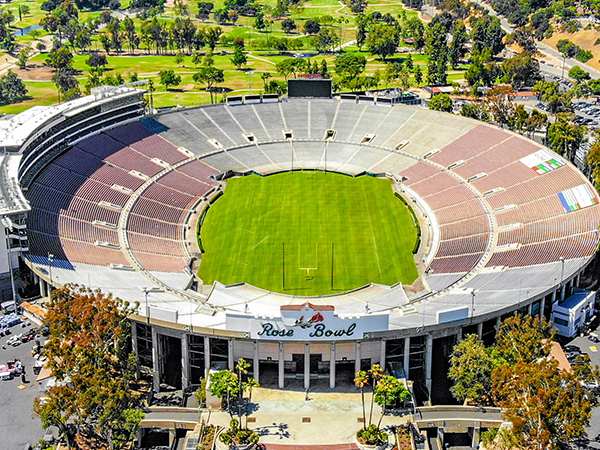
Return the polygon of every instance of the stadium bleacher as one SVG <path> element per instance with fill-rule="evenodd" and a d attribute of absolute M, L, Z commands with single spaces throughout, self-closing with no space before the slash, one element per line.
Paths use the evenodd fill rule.
<path fill-rule="evenodd" d="M 294 168 L 338 170 L 352 174 L 364 172 L 385 173 L 400 180 L 429 206 L 441 233 L 425 275 L 437 291 L 454 284 L 475 267 L 526 267 L 591 256 L 597 247 L 600 207 L 596 193 L 581 200 L 568 211 L 558 195 L 586 183 L 582 174 L 565 161 L 543 173 L 522 161 L 542 148 L 538 145 L 504 130 L 459 117 L 407 106 L 386 107 L 348 101 L 304 100 L 235 106 L 223 105 L 176 111 L 120 126 L 85 139 L 43 168 L 26 193 L 32 208 L 28 221 L 31 256 L 43 256 L 52 253 L 64 261 L 108 267 L 117 264 L 131 266 L 132 259 L 148 272 L 179 272 L 188 267 L 190 256 L 186 247 L 184 233 L 191 210 L 200 199 L 219 186 L 216 175 L 230 171 L 267 173 Z M 326 130 L 335 130 L 335 137 L 325 142 Z M 119 235 L 120 225 L 125 225 L 124 241 Z M 292 132 L 292 140 L 285 140 L 284 131 Z"/>

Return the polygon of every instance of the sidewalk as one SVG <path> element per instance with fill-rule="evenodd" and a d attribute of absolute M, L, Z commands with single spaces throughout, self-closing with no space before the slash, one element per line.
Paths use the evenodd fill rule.
<path fill-rule="evenodd" d="M 257 431 L 261 436 L 261 442 L 272 450 L 307 450 L 312 449 L 319 450 L 315 443 L 325 449 L 349 450 L 354 448 L 355 433 L 362 425 L 362 407 L 360 393 L 338 393 L 334 392 L 318 393 L 309 393 L 309 401 L 305 401 L 305 392 L 282 391 L 274 389 L 257 388 L 253 391 L 252 400 L 257 410 L 249 415 L 249 427 Z M 207 420 L 212 424 L 227 427 L 231 418 L 228 413 L 221 411 L 206 411 L 201 414 L 201 418 Z M 382 421 L 382 426 L 402 423 L 406 421 L 405 417 L 385 416 Z M 381 413 L 379 406 L 373 405 L 373 422 L 377 423 Z M 371 395 L 365 394 L 367 421 Z M 344 444 L 338 448 L 338 444 Z"/>

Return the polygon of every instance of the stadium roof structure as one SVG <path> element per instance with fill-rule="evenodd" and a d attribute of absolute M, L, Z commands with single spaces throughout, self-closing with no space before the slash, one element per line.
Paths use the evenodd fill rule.
<path fill-rule="evenodd" d="M 35 106 L 16 115 L 0 120 L 0 142 L 3 152 L 0 158 L 0 215 L 7 215 L 23 213 L 27 212 L 30 208 L 19 183 L 19 167 L 21 163 L 24 147 L 37 135 L 43 133 L 46 129 L 68 117 L 72 117 L 91 106 L 101 107 L 105 103 L 129 95 L 134 92 L 142 92 L 141 90 L 127 87 L 103 86 L 91 89 L 91 94 L 74 100 L 51 106 Z"/>
<path fill-rule="evenodd" d="M 509 131 L 463 117 L 405 105 L 389 106 L 336 99 L 296 99 L 275 103 L 213 106 L 175 110 L 108 128 L 82 139 L 42 168 L 25 193 L 31 207 L 27 222 L 30 253 L 25 257 L 36 273 L 59 284 L 77 283 L 104 290 L 130 301 L 140 301 L 146 291 L 149 305 L 140 304 L 139 313 L 180 325 L 210 328 L 216 331 L 247 333 L 237 318 L 276 318 L 282 315 L 281 305 L 332 305 L 339 317 L 366 317 L 385 314 L 389 320 L 386 330 L 376 330 L 375 335 L 494 317 L 543 297 L 580 272 L 591 261 L 599 243 L 600 200 L 596 191 L 572 164 L 537 143 Z M 389 176 L 426 221 L 421 290 L 412 293 L 400 286 L 374 285 L 335 296 L 305 298 L 270 292 L 244 284 L 203 286 L 195 275 L 194 262 L 198 257 L 194 224 L 199 212 L 223 187 L 223 175 L 253 172 L 264 174 L 299 169 L 331 170 L 354 175 L 369 173 Z"/>

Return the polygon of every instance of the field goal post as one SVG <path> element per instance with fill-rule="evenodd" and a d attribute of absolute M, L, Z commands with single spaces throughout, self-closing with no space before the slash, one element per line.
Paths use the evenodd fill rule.
<path fill-rule="evenodd" d="M 296 268 L 304 274 L 304 281 L 313 281 L 320 268 L 319 247 L 324 244 L 327 246 L 327 243 L 315 242 L 315 255 L 314 264 L 310 265 L 300 265 Z M 281 246 L 282 258 L 281 271 L 282 269 L 282 290 L 291 289 L 291 287 L 286 285 L 286 280 L 289 285 L 289 281 L 286 276 L 286 251 L 290 251 L 286 246 L 286 242 L 282 242 Z M 329 244 L 331 249 L 330 256 L 330 266 L 327 271 L 330 279 L 330 289 L 334 291 L 335 263 L 335 245 L 333 241 Z M 298 255 L 298 262 L 300 263 L 301 256 L 299 250 Z M 298 249 L 302 245 L 298 242 Z"/>

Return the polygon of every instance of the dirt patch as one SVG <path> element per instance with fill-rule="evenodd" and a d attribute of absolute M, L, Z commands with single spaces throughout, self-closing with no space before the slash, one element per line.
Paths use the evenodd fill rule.
<path fill-rule="evenodd" d="M 17 68 L 13 69 L 18 76 L 25 80 L 42 81 L 51 81 L 53 73 L 52 69 L 46 66 L 39 64 L 32 64 L 28 65 L 26 69 L 21 69 Z"/>
<path fill-rule="evenodd" d="M 596 40 L 600 37 L 600 33 L 595 30 L 582 30 L 572 34 L 555 32 L 551 38 L 544 40 L 544 42 L 556 49 L 557 42 L 561 39 L 568 39 L 583 48 L 592 52 L 593 56 L 586 64 L 596 69 L 600 69 L 600 46 L 595 44 Z"/>

